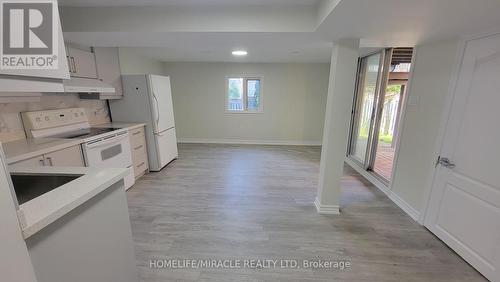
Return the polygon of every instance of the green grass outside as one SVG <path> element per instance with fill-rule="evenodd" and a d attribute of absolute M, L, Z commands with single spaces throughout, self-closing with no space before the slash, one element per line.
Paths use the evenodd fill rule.
<path fill-rule="evenodd" d="M 379 135 L 379 141 L 380 141 L 387 144 L 392 144 L 393 138 L 393 136 L 391 135 Z"/>
<path fill-rule="evenodd" d="M 390 144 L 392 144 L 393 140 L 393 136 L 388 134 L 389 135 L 384 135 L 380 134 L 379 137 L 379 141 L 383 143 Z M 367 128 L 362 127 L 360 134 L 358 135 L 358 139 L 363 140 L 367 140 L 368 138 L 368 133 L 366 129 Z"/>

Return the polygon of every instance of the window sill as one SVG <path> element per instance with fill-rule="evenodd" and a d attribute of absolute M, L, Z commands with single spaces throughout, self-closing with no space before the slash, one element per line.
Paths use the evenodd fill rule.
<path fill-rule="evenodd" d="M 265 112 L 261 111 L 230 111 L 226 110 L 225 113 L 226 114 L 262 114 Z"/>

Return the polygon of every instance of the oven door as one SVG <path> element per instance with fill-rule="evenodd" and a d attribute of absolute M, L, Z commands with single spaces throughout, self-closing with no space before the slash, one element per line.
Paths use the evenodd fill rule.
<path fill-rule="evenodd" d="M 117 135 L 88 142 L 83 145 L 85 160 L 87 167 L 94 167 L 117 168 L 130 168 L 130 175 L 125 178 L 125 188 L 129 188 L 134 184 L 135 180 L 132 167 L 131 151 L 128 133 Z"/>
<path fill-rule="evenodd" d="M 85 143 L 84 146 L 86 158 L 86 162 L 89 167 L 118 167 L 116 168 L 128 167 L 132 164 L 130 146 L 128 134 L 121 134 L 123 135 L 114 136 L 98 140 Z"/>

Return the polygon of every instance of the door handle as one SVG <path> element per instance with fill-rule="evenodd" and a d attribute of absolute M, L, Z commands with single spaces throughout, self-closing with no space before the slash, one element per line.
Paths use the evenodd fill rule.
<path fill-rule="evenodd" d="M 76 65 L 74 57 L 70 57 L 73 69 L 73 73 L 76 73 L 77 72 L 76 67 Z"/>
<path fill-rule="evenodd" d="M 46 157 L 46 158 L 48 161 L 50 166 L 53 166 L 53 162 L 51 157 Z"/>
<path fill-rule="evenodd" d="M 158 126 L 160 118 L 159 107 L 159 103 L 157 98 L 155 94 L 156 93 L 153 93 L 153 97 L 156 103 L 156 111 L 157 115 L 156 120 L 156 125 Z"/>
<path fill-rule="evenodd" d="M 439 156 L 436 163 L 436 167 L 438 165 L 440 165 L 447 168 L 452 169 L 456 167 L 457 166 L 448 159 L 449 158 Z"/>
<path fill-rule="evenodd" d="M 106 139 L 101 139 L 93 142 L 89 142 L 84 145 L 87 148 L 103 147 L 104 146 L 121 144 L 121 140 L 128 138 L 128 135 L 120 135 Z"/>

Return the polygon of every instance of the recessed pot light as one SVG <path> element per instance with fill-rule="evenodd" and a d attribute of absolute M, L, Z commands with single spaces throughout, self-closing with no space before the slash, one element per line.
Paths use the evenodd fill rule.
<path fill-rule="evenodd" d="M 235 56 L 245 56 L 249 53 L 247 51 L 241 50 L 234 50 L 233 52 L 232 50 L 232 55 Z"/>

